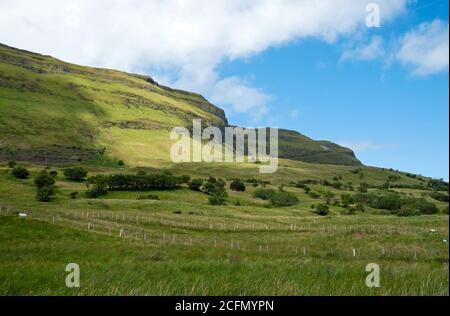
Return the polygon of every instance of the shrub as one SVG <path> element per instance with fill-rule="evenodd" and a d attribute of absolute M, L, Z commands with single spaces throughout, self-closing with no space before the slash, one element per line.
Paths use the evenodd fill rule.
<path fill-rule="evenodd" d="M 431 197 L 435 200 L 442 202 L 444 202 L 448 203 L 449 201 L 449 195 L 447 194 L 442 193 L 438 192 L 434 192 L 430 194 L 430 198 Z"/>
<path fill-rule="evenodd" d="M 89 198 L 93 198 L 93 199 L 97 198 L 101 196 L 107 195 L 108 191 L 106 185 L 99 184 L 95 184 L 90 189 L 86 191 L 86 196 Z"/>
<path fill-rule="evenodd" d="M 212 205 L 221 205 L 225 204 L 227 197 L 227 195 L 225 194 L 216 194 L 218 195 L 213 195 L 209 196 L 209 203 Z"/>
<path fill-rule="evenodd" d="M 334 193 L 330 191 L 327 191 L 323 193 L 323 197 L 325 198 L 327 204 L 330 204 L 332 200 L 335 196 L 335 194 Z"/>
<path fill-rule="evenodd" d="M 259 198 L 263 200 L 270 200 L 275 193 L 275 191 L 271 189 L 258 189 L 254 191 L 252 195 L 255 198 Z"/>
<path fill-rule="evenodd" d="M 178 180 L 180 184 L 189 184 L 189 183 L 191 179 L 192 178 L 188 175 L 183 175 L 179 177 L 178 176 Z"/>
<path fill-rule="evenodd" d="M 54 188 L 50 186 L 47 186 L 43 187 L 38 187 L 37 192 L 36 199 L 41 202 L 50 202 L 51 198 L 54 194 Z"/>
<path fill-rule="evenodd" d="M 305 185 L 304 184 L 303 190 L 304 188 L 305 193 L 308 194 L 311 192 L 311 188 L 309 186 Z"/>
<path fill-rule="evenodd" d="M 298 199 L 296 195 L 290 192 L 283 191 L 279 191 L 272 195 L 270 199 L 272 204 L 276 206 L 282 206 L 280 207 L 287 206 L 291 206 L 297 204 L 299 200 Z"/>
<path fill-rule="evenodd" d="M 392 211 L 396 211 L 401 209 L 402 205 L 401 197 L 398 194 L 394 193 L 388 193 L 377 197 L 373 202 L 371 206 L 378 209 L 383 209 Z"/>
<path fill-rule="evenodd" d="M 435 180 L 437 179 L 433 179 L 428 181 L 427 187 L 432 190 L 441 191 L 449 191 L 449 183 L 445 182 L 443 179 Z"/>
<path fill-rule="evenodd" d="M 180 180 L 175 176 L 166 174 L 148 175 L 140 173 L 135 175 L 126 174 L 119 174 L 104 176 L 106 175 L 99 175 L 88 179 L 88 182 L 92 184 L 101 183 L 108 191 L 140 191 L 163 190 L 168 190 L 177 188 Z"/>
<path fill-rule="evenodd" d="M 226 183 L 223 180 L 210 177 L 203 186 L 203 190 L 206 194 L 210 195 L 209 200 L 210 204 L 213 205 L 220 205 L 225 204 L 228 195 L 226 191 L 225 186 Z"/>
<path fill-rule="evenodd" d="M 72 168 L 69 168 L 64 170 L 63 172 L 65 177 L 69 180 L 79 182 L 84 181 L 88 174 L 88 173 L 84 168 L 80 167 L 76 167 Z"/>
<path fill-rule="evenodd" d="M 77 199 L 79 192 L 71 192 L 70 194 L 70 198 L 73 199 Z"/>
<path fill-rule="evenodd" d="M 19 166 L 18 167 L 14 167 L 13 171 L 12 169 L 12 174 L 15 178 L 20 179 L 28 179 L 30 174 L 28 170 L 26 168 Z"/>
<path fill-rule="evenodd" d="M 309 194 L 311 198 L 316 199 L 318 199 L 322 196 L 317 192 L 310 192 Z"/>
<path fill-rule="evenodd" d="M 124 166 L 125 164 L 123 160 L 119 160 L 118 162 L 118 166 Z"/>
<path fill-rule="evenodd" d="M 13 168 L 16 166 L 16 161 L 9 161 L 8 163 L 8 167 L 12 169 Z"/>
<path fill-rule="evenodd" d="M 241 181 L 238 179 L 236 179 L 232 181 L 230 185 L 230 189 L 233 191 L 240 192 L 245 192 L 246 190 L 245 184 Z"/>
<path fill-rule="evenodd" d="M 204 181 L 201 179 L 194 179 L 190 181 L 188 185 L 189 187 L 189 189 L 196 191 L 201 191 L 201 187 L 202 187 Z"/>
<path fill-rule="evenodd" d="M 350 205 L 355 203 L 355 201 L 353 197 L 349 194 L 342 194 L 341 197 L 341 201 L 342 205 L 346 208 Z"/>
<path fill-rule="evenodd" d="M 57 177 L 58 173 L 59 172 L 53 170 L 52 172 L 51 170 L 49 174 L 54 178 Z"/>
<path fill-rule="evenodd" d="M 422 214 L 421 212 L 412 206 L 408 205 L 407 206 L 403 206 L 401 210 L 398 213 L 397 211 L 397 215 L 403 217 L 418 216 Z"/>
<path fill-rule="evenodd" d="M 315 208 L 315 209 L 314 213 L 321 216 L 325 216 L 329 214 L 330 210 L 328 205 L 324 204 L 317 204 Z"/>
<path fill-rule="evenodd" d="M 52 186 L 55 184 L 55 180 L 47 171 L 43 171 L 38 174 L 38 175 L 34 180 L 34 184 L 35 184 L 37 188 L 51 187 Z"/>
<path fill-rule="evenodd" d="M 424 199 L 425 198 L 421 198 L 419 199 L 413 199 L 408 202 L 409 203 L 404 206 L 417 210 L 423 214 L 436 214 L 440 211 L 439 210 L 435 204 Z"/>

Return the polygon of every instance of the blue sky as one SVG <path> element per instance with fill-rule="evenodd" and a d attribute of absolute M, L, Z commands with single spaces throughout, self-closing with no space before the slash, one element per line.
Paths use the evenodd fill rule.
<path fill-rule="evenodd" d="M 448 179 L 449 149 L 449 107 L 448 70 L 425 76 L 413 76 L 408 68 L 397 63 L 388 64 L 387 59 L 341 61 L 342 49 L 348 39 L 344 38 L 332 45 L 316 39 L 300 40 L 285 46 L 271 49 L 251 58 L 222 64 L 219 71 L 223 77 L 238 76 L 250 81 L 252 85 L 260 88 L 272 98 L 268 103 L 269 113 L 261 119 L 267 124 L 299 131 L 315 139 L 331 140 L 354 148 L 359 158 L 368 165 L 399 169 L 435 177 Z M 401 18 L 378 29 L 371 29 L 363 36 L 370 37 L 376 35 L 388 41 L 398 37 L 417 25 L 437 19 L 448 21 L 448 1 L 419 1 Z M 230 122 L 237 125 L 254 125 L 262 122 L 252 122 L 246 113 L 230 112 Z"/>
<path fill-rule="evenodd" d="M 214 0 L 127 0 L 73 0 L 69 1 L 49 0 L 0 0 L 0 43 L 53 56 L 62 60 L 88 66 L 103 67 L 150 75 L 163 84 L 200 93 L 217 105 L 224 108 L 232 124 L 244 126 L 272 126 L 296 130 L 315 139 L 331 140 L 352 148 L 365 164 L 402 170 L 445 179 L 449 179 L 448 73 L 449 45 L 448 0 Z M 373 3 L 380 7 L 381 28 L 368 28 L 366 24 L 367 6 Z"/>

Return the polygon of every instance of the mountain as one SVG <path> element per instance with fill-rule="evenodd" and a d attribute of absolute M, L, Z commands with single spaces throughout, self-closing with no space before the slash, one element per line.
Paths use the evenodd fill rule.
<path fill-rule="evenodd" d="M 223 110 L 213 105 L 200 95 L 163 86 L 154 81 L 151 77 L 127 73 L 114 70 L 85 67 L 63 62 L 54 58 L 10 47 L 0 44 L 0 161 L 13 159 L 38 163 L 64 163 L 99 159 L 124 160 L 131 164 L 144 166 L 168 160 L 171 144 L 169 140 L 169 131 L 176 126 L 191 126 L 193 118 L 201 118 L 204 125 L 224 127 L 229 125 Z M 279 130 L 279 145 L 280 157 L 307 162 L 341 165 L 362 165 L 351 150 L 330 142 L 313 140 L 295 131 Z"/>

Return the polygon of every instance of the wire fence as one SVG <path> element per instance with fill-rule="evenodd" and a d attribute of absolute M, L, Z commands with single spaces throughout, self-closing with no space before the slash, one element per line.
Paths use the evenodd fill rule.
<path fill-rule="evenodd" d="M 448 262 L 448 248 L 443 246 L 427 248 L 420 247 L 416 244 L 406 248 L 402 245 L 385 245 L 367 242 L 364 246 L 344 247 L 339 246 L 330 248 L 299 238 L 296 242 L 296 236 L 301 237 L 305 234 L 318 234 L 329 233 L 331 237 L 335 234 L 380 234 L 396 236 L 400 234 L 420 234 L 431 233 L 428 228 L 420 227 L 396 227 L 364 224 L 360 225 L 347 225 L 318 223 L 314 222 L 302 224 L 266 224 L 247 222 L 232 223 L 216 221 L 190 221 L 183 219 L 170 219 L 155 215 L 149 216 L 111 211 L 74 211 L 64 210 L 60 211 L 48 210 L 33 211 L 22 213 L 10 207 L 0 206 L 0 216 L 15 216 L 53 224 L 61 226 L 117 238 L 125 242 L 139 242 L 144 245 L 157 246 L 166 246 L 199 247 L 209 250 L 232 251 L 237 253 L 287 257 L 361 259 L 368 259 L 372 260 L 386 258 L 411 261 L 430 260 L 440 260 Z M 286 232 L 293 233 L 288 242 L 282 238 L 267 238 L 270 233 Z M 240 233 L 254 233 L 251 238 Z M 267 232 L 267 234 L 256 234 L 259 232 Z M 209 234 L 200 234 L 207 230 Z"/>

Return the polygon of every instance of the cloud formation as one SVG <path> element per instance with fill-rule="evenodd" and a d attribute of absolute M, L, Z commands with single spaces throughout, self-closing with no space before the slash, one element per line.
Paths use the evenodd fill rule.
<path fill-rule="evenodd" d="M 368 43 L 360 43 L 354 46 L 348 48 L 342 53 L 340 61 L 354 60 L 358 60 L 369 61 L 384 56 L 386 50 L 383 48 L 384 40 L 379 36 L 373 36 Z"/>
<path fill-rule="evenodd" d="M 302 0 L 167 0 L 163 1 L 151 0 L 144 1 L 138 0 L 73 0 L 69 1 L 49 0 L 36 1 L 22 0 L 0 0 L 0 42 L 13 46 L 51 55 L 67 61 L 90 66 L 105 67 L 136 72 L 151 72 L 156 78 L 179 88 L 192 90 L 209 96 L 214 93 L 217 102 L 233 102 L 233 107 L 241 111 L 254 109 L 259 100 L 262 109 L 267 98 L 261 92 L 235 78 L 220 78 L 216 68 L 224 61 L 253 56 L 269 48 L 285 44 L 298 39 L 313 37 L 329 42 L 365 27 L 366 6 L 369 1 L 353 0 L 322 0 L 318 1 Z M 407 0 L 377 0 L 381 7 L 383 23 L 403 12 Z M 247 95 L 246 102 L 234 102 L 237 94 Z M 233 85 L 227 97 L 223 85 Z"/>
<path fill-rule="evenodd" d="M 401 40 L 401 47 L 396 56 L 397 60 L 403 64 L 412 68 L 413 74 L 417 76 L 425 76 L 438 73 L 448 69 L 449 65 L 449 25 L 447 21 L 437 19 L 429 23 L 422 23 L 415 29 L 403 36 Z"/>

